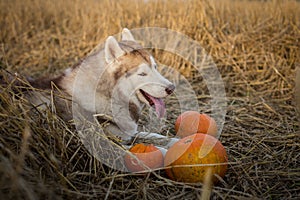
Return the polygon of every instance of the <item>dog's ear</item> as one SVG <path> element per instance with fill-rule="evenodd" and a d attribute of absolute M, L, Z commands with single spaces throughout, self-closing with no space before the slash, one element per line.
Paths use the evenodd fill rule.
<path fill-rule="evenodd" d="M 111 63 L 112 62 L 119 57 L 125 54 L 125 53 L 121 48 L 116 40 L 113 36 L 109 36 L 106 41 L 104 50 L 105 52 L 105 58 L 107 63 Z"/>
<path fill-rule="evenodd" d="M 124 28 L 122 32 L 122 38 L 123 42 L 125 40 L 131 41 L 135 41 L 135 40 L 133 36 L 130 31 L 126 28 Z"/>

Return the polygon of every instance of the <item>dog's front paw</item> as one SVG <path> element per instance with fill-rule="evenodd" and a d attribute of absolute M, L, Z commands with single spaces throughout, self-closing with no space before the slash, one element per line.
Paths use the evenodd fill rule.
<path fill-rule="evenodd" d="M 167 149 L 163 148 L 164 147 L 154 146 L 156 147 L 160 150 L 163 156 L 164 158 L 167 152 Z"/>

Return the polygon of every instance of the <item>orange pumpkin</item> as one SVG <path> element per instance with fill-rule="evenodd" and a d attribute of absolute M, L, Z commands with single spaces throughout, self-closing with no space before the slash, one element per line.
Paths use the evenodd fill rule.
<path fill-rule="evenodd" d="M 131 153 L 126 154 L 124 159 L 127 169 L 132 172 L 137 172 L 146 171 L 150 169 L 152 170 L 155 169 L 159 168 L 163 166 L 164 158 L 162 152 L 156 147 L 152 144 L 146 145 L 148 144 L 137 144 L 132 147 L 129 150 Z"/>
<path fill-rule="evenodd" d="M 201 114 L 195 111 L 187 111 L 183 113 L 176 119 L 175 126 L 176 135 L 180 137 L 181 138 L 197 133 L 203 133 L 211 135 L 216 137 L 217 135 L 217 125 L 214 119 L 209 116 L 206 114 Z"/>
<path fill-rule="evenodd" d="M 186 137 L 181 139 L 172 146 L 170 147 L 165 156 L 164 164 L 166 167 L 166 172 L 169 177 L 173 180 L 192 183 L 195 182 L 203 182 L 206 172 L 207 171 L 211 170 L 212 176 L 212 182 L 215 183 L 218 181 L 217 177 L 213 175 L 216 174 L 221 177 L 224 177 L 227 170 L 227 164 L 228 160 L 226 151 L 220 141 L 211 135 L 198 133 Z"/>

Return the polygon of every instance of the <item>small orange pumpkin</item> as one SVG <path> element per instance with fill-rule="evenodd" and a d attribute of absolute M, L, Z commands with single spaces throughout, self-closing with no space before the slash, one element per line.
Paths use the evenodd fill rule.
<path fill-rule="evenodd" d="M 196 182 L 203 182 L 205 175 L 207 171 L 211 170 L 212 176 L 212 182 L 215 183 L 218 181 L 217 177 L 213 175 L 216 174 L 221 177 L 224 177 L 227 170 L 227 164 L 228 160 L 226 151 L 223 146 L 219 140 L 212 136 L 207 134 L 198 133 L 186 137 L 181 139 L 172 146 L 170 147 L 165 156 L 164 164 L 166 167 L 166 172 L 169 177 L 173 180 L 181 182 L 187 182 L 191 183 Z"/>
<path fill-rule="evenodd" d="M 130 148 L 129 150 L 131 153 L 126 154 L 124 159 L 127 169 L 132 172 L 138 172 L 156 169 L 161 167 L 163 166 L 164 158 L 162 152 L 156 147 L 152 144 L 149 144 L 149 145 L 141 143 L 142 144 L 137 144 Z"/>
<path fill-rule="evenodd" d="M 215 137 L 217 136 L 217 125 L 214 119 L 209 116 L 209 115 L 205 114 L 201 114 L 195 111 L 187 111 L 178 116 L 178 117 L 175 123 L 175 127 L 176 135 L 180 137 L 181 138 L 197 133 L 202 133 L 211 135 Z"/>

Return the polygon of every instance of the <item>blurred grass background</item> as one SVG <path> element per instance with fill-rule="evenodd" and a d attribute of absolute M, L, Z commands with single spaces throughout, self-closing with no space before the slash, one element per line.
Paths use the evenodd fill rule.
<path fill-rule="evenodd" d="M 227 150 L 231 164 L 223 182 L 213 188 L 212 199 L 296 199 L 300 194 L 300 152 L 299 126 L 294 95 L 296 69 L 300 64 L 300 4 L 296 1 L 211 1 L 181 0 L 167 1 L 152 1 L 126 0 L 122 1 L 72 0 L 0 0 L 0 67 L 14 73 L 35 77 L 59 74 L 63 70 L 79 61 L 108 36 L 118 33 L 124 28 L 155 27 L 169 28 L 182 33 L 198 41 L 213 58 L 223 78 L 229 105 L 224 129 L 220 139 Z M 167 180 L 163 170 L 144 176 L 125 174 L 105 167 L 91 156 L 82 145 L 72 126 L 58 118 L 50 110 L 36 115 L 29 115 L 28 103 L 13 85 L 0 87 L 0 123 L 1 127 L 0 142 L 0 197 L 4 199 L 64 199 L 73 198 L 86 199 L 90 198 L 105 199 L 193 199 L 201 197 L 201 184 L 184 184 Z M 173 67 L 186 76 L 199 96 L 199 102 L 205 112 L 208 105 L 202 93 L 206 86 L 201 84 L 201 76 L 194 72 L 192 66 L 176 56 L 154 50 L 155 57 L 161 62 Z M 173 123 L 179 112 L 175 105 L 176 98 L 170 97 L 167 102 L 169 112 L 173 113 L 167 120 L 166 130 L 174 134 Z"/>

